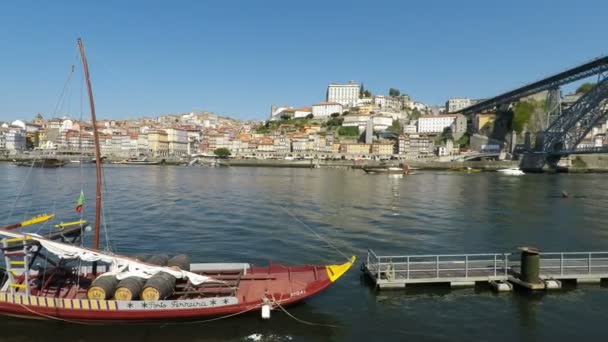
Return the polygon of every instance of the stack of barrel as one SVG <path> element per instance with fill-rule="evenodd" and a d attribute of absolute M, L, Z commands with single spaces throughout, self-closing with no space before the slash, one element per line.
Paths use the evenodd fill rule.
<path fill-rule="evenodd" d="M 176 279 L 173 275 L 162 271 L 155 274 L 148 279 L 134 276 L 129 277 L 119 280 L 114 276 L 98 276 L 92 283 L 87 293 L 88 299 L 103 300 L 113 298 L 117 300 L 136 300 L 141 298 L 142 300 L 153 301 L 166 299 L 174 293 L 176 283 Z M 190 270 L 190 261 L 187 255 L 181 254 L 170 258 L 166 255 L 155 255 L 149 258 L 145 259 L 145 263 L 161 266 L 166 266 L 178 270 Z"/>

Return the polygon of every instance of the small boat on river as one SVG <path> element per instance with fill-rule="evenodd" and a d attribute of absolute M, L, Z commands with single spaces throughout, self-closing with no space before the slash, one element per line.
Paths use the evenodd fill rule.
<path fill-rule="evenodd" d="M 375 166 L 363 166 L 362 169 L 367 173 L 372 174 L 376 173 L 383 174 L 396 174 L 409 175 L 414 173 L 411 171 L 415 169 L 409 167 L 406 163 L 402 166 L 381 165 Z"/>
<path fill-rule="evenodd" d="M 38 158 L 40 159 L 18 160 L 13 160 L 14 164 L 18 166 L 34 167 L 47 168 L 57 168 L 65 166 L 67 163 L 66 161 L 54 158 Z"/>
<path fill-rule="evenodd" d="M 496 171 L 499 172 L 499 173 L 507 175 L 523 175 L 525 174 L 521 169 L 517 168 L 508 168 L 506 169 L 500 169 Z"/>
<path fill-rule="evenodd" d="M 146 157 L 142 158 L 131 158 L 121 161 L 113 162 L 113 164 L 117 164 L 136 165 L 159 165 L 164 163 L 165 161 L 164 159 L 159 161 L 151 161 Z"/>

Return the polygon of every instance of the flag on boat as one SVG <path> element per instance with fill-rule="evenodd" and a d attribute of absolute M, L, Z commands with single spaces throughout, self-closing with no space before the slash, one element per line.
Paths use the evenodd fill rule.
<path fill-rule="evenodd" d="M 75 209 L 77 213 L 81 213 L 83 209 L 83 207 L 85 203 L 85 199 L 83 191 L 81 190 L 80 194 L 77 201 L 77 204 Z"/>

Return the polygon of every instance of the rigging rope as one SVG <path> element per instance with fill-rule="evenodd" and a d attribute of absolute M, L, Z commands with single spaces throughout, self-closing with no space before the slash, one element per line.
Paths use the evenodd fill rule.
<path fill-rule="evenodd" d="M 10 223 L 9 222 L 11 221 L 14 210 L 19 200 L 22 195 L 25 188 L 26 184 L 29 184 L 28 179 L 30 176 L 35 162 L 37 157 L 35 156 L 33 161 L 29 168 L 25 178 L 23 182 L 15 200 L 12 205 L 6 222 L 5 225 Z M 30 204 L 31 206 L 31 202 L 30 200 Z"/>

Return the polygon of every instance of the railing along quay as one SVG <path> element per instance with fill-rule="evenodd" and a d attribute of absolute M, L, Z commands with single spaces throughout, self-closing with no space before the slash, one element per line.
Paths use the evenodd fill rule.
<path fill-rule="evenodd" d="M 481 282 L 490 283 L 497 291 L 510 290 L 514 284 L 533 289 L 561 288 L 561 281 L 598 282 L 608 278 L 608 252 L 584 252 L 540 253 L 537 249 L 521 248 L 521 256 L 510 253 L 461 254 L 415 255 L 377 255 L 372 249 L 368 250 L 366 261 L 362 266 L 362 270 L 375 284 L 379 288 L 404 288 L 410 284 L 448 283 L 452 286 L 471 286 Z"/>

